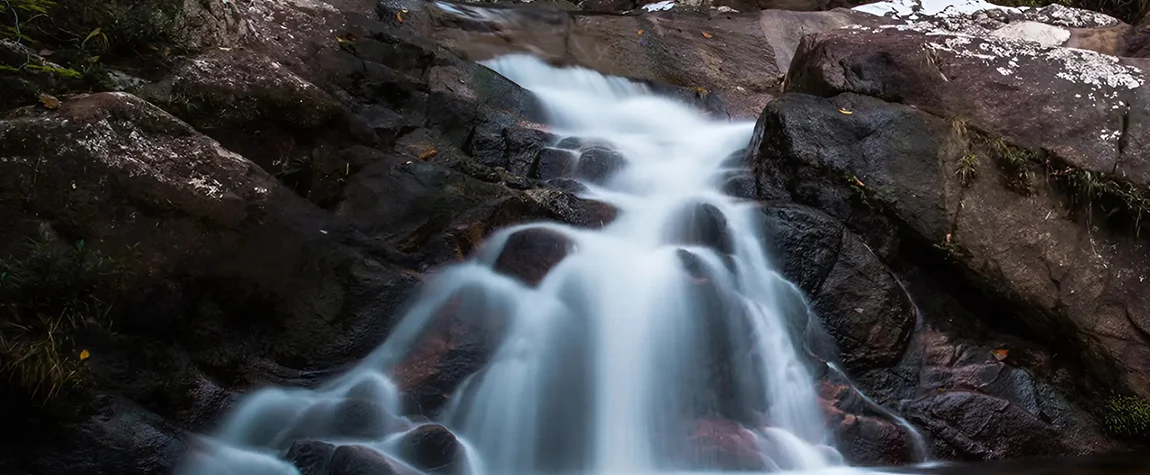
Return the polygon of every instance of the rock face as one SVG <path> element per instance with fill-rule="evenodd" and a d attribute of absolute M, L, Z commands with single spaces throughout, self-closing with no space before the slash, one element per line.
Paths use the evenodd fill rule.
<path fill-rule="evenodd" d="M 896 27 L 845 28 L 806 37 L 796 53 L 783 94 L 765 107 L 748 155 L 758 198 L 802 203 L 826 214 L 793 204 L 766 207 L 769 234 L 778 244 L 775 258 L 787 277 L 807 292 L 830 337 L 843 351 L 843 359 L 858 387 L 889 410 L 904 415 L 925 434 L 936 457 L 972 460 L 1039 454 L 1096 453 L 1114 449 L 1089 404 L 1117 385 L 1147 396 L 1147 369 L 1142 365 L 1150 340 L 1139 322 L 1146 284 L 1138 278 L 1150 258 L 1136 233 L 1146 164 L 1138 149 L 1146 140 L 1139 111 L 1144 108 L 1144 65 L 1135 60 L 1020 41 L 1008 30 L 984 37 L 941 31 L 937 23 Z M 906 435 L 885 413 L 863 403 L 832 371 L 821 396 L 848 460 L 886 465 L 914 457 Z M 819 301 L 825 273 L 843 263 L 844 253 L 870 279 L 841 282 L 852 302 L 869 302 L 889 291 L 888 303 L 873 307 L 908 311 L 868 313 L 870 320 L 846 321 Z M 840 324 L 847 330 L 902 328 L 901 338 L 872 340 L 834 330 Z M 916 302 L 920 321 L 915 327 L 908 297 Z M 1042 114 L 1022 120 L 1021 110 L 1043 110 Z M 884 286 L 872 276 L 892 276 Z M 892 275 L 910 284 L 901 289 Z"/>

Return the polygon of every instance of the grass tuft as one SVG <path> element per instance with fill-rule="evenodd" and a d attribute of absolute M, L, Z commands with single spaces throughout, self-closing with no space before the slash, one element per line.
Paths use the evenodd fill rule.
<path fill-rule="evenodd" d="M 1142 398 L 1133 396 L 1115 396 L 1106 400 L 1103 409 L 1103 421 L 1107 431 L 1114 435 L 1131 438 L 1143 438 L 1150 437 L 1150 402 Z"/>
<path fill-rule="evenodd" d="M 85 349 L 77 348 L 73 339 L 77 331 L 89 325 L 110 326 L 109 315 L 126 286 L 126 270 L 106 255 L 89 247 L 82 241 L 70 244 L 46 234 L 28 241 L 12 255 L 0 260 L 0 310 L 0 376 L 8 379 L 25 396 L 35 402 L 46 403 L 81 383 L 82 362 L 89 354 Z"/>

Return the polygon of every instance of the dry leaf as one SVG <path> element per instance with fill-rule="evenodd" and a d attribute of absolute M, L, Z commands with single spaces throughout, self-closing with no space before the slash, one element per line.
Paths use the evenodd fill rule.
<path fill-rule="evenodd" d="M 854 113 L 841 108 L 840 107 L 839 112 L 846 115 L 850 115 Z"/>
<path fill-rule="evenodd" d="M 855 312 L 860 314 L 864 313 L 864 309 L 862 308 L 854 308 L 854 310 Z"/>
<path fill-rule="evenodd" d="M 951 233 L 947 233 L 945 236 L 945 242 L 948 244 L 952 243 L 951 242 L 951 238 L 952 234 Z"/>
<path fill-rule="evenodd" d="M 90 357 L 90 353 L 87 349 L 80 351 L 79 358 L 82 362 Z"/>
<path fill-rule="evenodd" d="M 433 147 L 422 153 L 418 157 L 421 161 L 425 161 L 437 155 L 438 151 L 437 149 Z"/>
<path fill-rule="evenodd" d="M 397 12 L 396 16 L 397 20 L 399 23 L 403 23 L 404 19 L 403 18 L 403 11 L 399 11 L 401 12 Z"/>
<path fill-rule="evenodd" d="M 852 179 L 853 183 L 854 183 L 860 187 L 865 187 L 865 184 L 856 176 L 852 176 Z"/>
<path fill-rule="evenodd" d="M 1008 355 L 1008 349 L 997 349 L 992 351 L 994 358 L 998 361 L 1003 361 Z"/>
<path fill-rule="evenodd" d="M 642 36 L 643 35 L 643 31 L 644 30 L 641 29 L 637 30 L 637 32 L 638 36 Z"/>
<path fill-rule="evenodd" d="M 712 38 L 712 35 L 704 31 L 701 33 L 703 37 L 708 39 Z"/>
<path fill-rule="evenodd" d="M 46 94 L 41 94 L 39 98 L 40 102 L 48 109 L 56 109 L 60 106 L 60 101 L 56 97 Z"/>

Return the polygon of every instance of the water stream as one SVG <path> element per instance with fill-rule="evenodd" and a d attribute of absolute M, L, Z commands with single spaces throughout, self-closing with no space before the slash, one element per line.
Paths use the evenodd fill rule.
<path fill-rule="evenodd" d="M 412 352 L 446 305 L 460 305 L 473 315 L 504 319 L 497 347 L 484 369 L 470 376 L 435 420 L 455 433 L 467 450 L 463 470 L 471 474 L 713 472 L 731 470 L 730 462 L 697 447 L 700 426 L 746 439 L 761 455 L 745 470 L 849 473 L 826 430 L 801 335 L 809 314 L 800 292 L 773 269 L 765 252 L 757 208 L 722 194 L 721 186 L 728 173 L 726 158 L 748 144 L 754 123 L 712 121 L 686 105 L 651 94 L 640 85 L 581 69 L 555 69 L 529 56 L 505 56 L 486 64 L 536 94 L 545 108 L 551 133 L 606 143 L 625 158 L 625 166 L 603 181 L 587 184 L 585 196 L 610 203 L 620 210 L 618 218 L 600 231 L 550 223 L 519 226 L 494 234 L 474 259 L 446 269 L 430 282 L 386 342 L 354 369 L 317 389 L 270 388 L 248 395 L 183 468 L 183 474 L 297 474 L 297 468 L 281 459 L 293 440 L 305 438 L 370 447 L 389 457 L 400 472 L 415 471 L 396 449 L 396 441 L 423 422 L 402 416 L 402 394 L 389 375 Z M 492 270 L 511 233 L 534 229 L 559 234 L 572 243 L 572 251 L 534 288 Z M 390 428 L 389 433 L 342 430 L 339 424 Z M 385 410 L 361 410 L 362 403 Z"/>

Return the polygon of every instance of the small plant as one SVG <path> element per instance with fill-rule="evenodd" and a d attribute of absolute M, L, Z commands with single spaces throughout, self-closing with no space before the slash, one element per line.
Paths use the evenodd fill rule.
<path fill-rule="evenodd" d="M 989 151 L 998 163 L 1000 169 L 1003 173 L 1007 187 L 1016 192 L 1028 197 L 1033 191 L 1033 174 L 1030 169 L 1030 164 L 1041 162 L 1042 156 L 1041 152 L 1036 152 L 1009 144 L 1000 137 L 987 140 Z"/>
<path fill-rule="evenodd" d="M 1133 396 L 1115 396 L 1106 400 L 1103 410 L 1103 419 L 1107 431 L 1118 436 L 1134 438 L 1141 438 L 1150 437 L 1150 402 L 1142 398 Z"/>
<path fill-rule="evenodd" d="M 969 186 L 978 175 L 977 167 L 978 165 L 978 160 L 976 155 L 972 153 L 968 153 L 960 159 L 955 173 L 959 178 L 960 182 L 964 187 Z"/>
<path fill-rule="evenodd" d="M 5 315 L 0 324 L 0 376 L 6 377 L 31 400 L 45 403 L 80 383 L 81 361 L 88 356 L 87 350 L 75 347 L 72 337 L 76 331 L 90 324 L 109 325 L 108 315 L 125 287 L 126 270 L 103 253 L 89 248 L 83 241 L 70 245 L 56 238 L 43 235 L 27 242 L 15 255 L 0 260 L 0 311 Z"/>
<path fill-rule="evenodd" d="M 1141 217 L 1150 213 L 1150 190 L 1142 188 L 1128 182 L 1117 180 L 1102 173 L 1070 167 L 1064 168 L 1050 172 L 1054 178 L 1063 184 L 1073 204 L 1085 209 L 1090 214 L 1096 207 L 1104 212 L 1107 218 L 1127 219 L 1132 226 L 1136 236 L 1140 235 Z"/>

